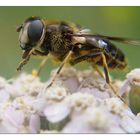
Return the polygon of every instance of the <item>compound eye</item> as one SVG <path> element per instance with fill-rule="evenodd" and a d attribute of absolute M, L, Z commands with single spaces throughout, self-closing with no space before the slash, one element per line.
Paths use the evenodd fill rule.
<path fill-rule="evenodd" d="M 40 39 L 42 35 L 44 26 L 41 20 L 34 20 L 33 22 L 32 20 L 28 27 L 28 31 L 27 34 L 28 32 L 29 41 L 32 43 L 37 43 Z"/>

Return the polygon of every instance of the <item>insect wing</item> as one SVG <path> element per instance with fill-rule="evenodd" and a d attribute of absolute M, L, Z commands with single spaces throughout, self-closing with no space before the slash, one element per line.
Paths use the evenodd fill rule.
<path fill-rule="evenodd" d="M 140 45 L 140 40 L 128 39 L 129 38 L 116 37 L 106 36 L 98 34 L 71 34 L 72 36 L 83 37 L 91 37 L 97 39 L 106 39 L 119 42 L 127 44 L 136 45 L 136 46 Z"/>

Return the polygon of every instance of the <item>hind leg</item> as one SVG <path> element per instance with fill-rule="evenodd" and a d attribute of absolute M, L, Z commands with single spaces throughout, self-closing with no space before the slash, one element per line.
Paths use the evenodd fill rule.
<path fill-rule="evenodd" d="M 92 58 L 93 59 L 94 58 L 95 59 L 101 55 L 101 52 L 94 52 L 96 53 L 84 55 L 77 58 L 70 62 L 73 66 L 74 65 L 81 62 Z M 96 64 L 93 63 L 91 64 L 93 69 L 95 69 L 102 78 L 104 78 L 104 76 L 102 72 Z"/>
<path fill-rule="evenodd" d="M 102 72 L 96 64 L 92 64 L 92 68 L 96 70 L 101 77 L 104 78 L 103 72 Z"/>
<path fill-rule="evenodd" d="M 96 53 L 84 55 L 77 58 L 72 61 L 71 64 L 74 65 L 81 62 L 86 60 L 95 59 L 96 61 L 97 57 L 101 56 L 103 62 L 105 77 L 106 81 L 109 85 L 111 82 L 110 81 L 109 72 L 106 60 L 105 55 L 104 56 L 103 52 L 96 52 Z M 95 68 L 95 69 L 99 74 L 101 77 L 104 77 L 103 73 L 101 72 L 95 64 L 92 64 L 93 68 Z"/>
<path fill-rule="evenodd" d="M 116 96 L 119 98 L 125 103 L 124 99 L 117 93 L 112 84 L 110 79 L 108 67 L 106 60 L 106 58 L 104 54 L 102 52 L 101 55 L 103 63 L 104 69 L 104 70 L 106 81 Z"/>
<path fill-rule="evenodd" d="M 94 58 L 95 59 L 99 56 L 101 56 L 104 69 L 105 78 L 106 82 L 110 87 L 115 95 L 119 98 L 125 103 L 125 102 L 121 96 L 119 96 L 111 83 L 109 72 L 108 67 L 106 60 L 106 58 L 103 52 L 97 52 L 97 53 L 85 55 L 86 56 L 81 56 L 73 60 L 71 63 L 73 65 L 83 61 L 88 60 L 92 58 L 93 59 Z M 95 65 L 94 63 L 93 66 L 97 71 L 101 76 L 102 77 L 104 77 L 103 73 L 98 69 L 95 67 L 94 67 Z"/>
<path fill-rule="evenodd" d="M 109 73 L 108 66 L 107 64 L 105 55 L 102 53 L 101 54 L 102 60 L 104 69 L 105 77 L 107 83 L 110 84 L 111 82 Z"/>

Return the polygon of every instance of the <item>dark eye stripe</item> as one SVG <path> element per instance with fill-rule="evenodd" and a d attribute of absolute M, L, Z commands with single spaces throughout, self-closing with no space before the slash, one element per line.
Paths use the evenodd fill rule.
<path fill-rule="evenodd" d="M 39 41 L 40 37 L 41 38 L 43 30 L 44 25 L 43 24 L 40 20 L 34 20 L 33 22 L 32 20 L 28 28 L 28 35 L 30 42 L 35 43 L 38 41 Z"/>

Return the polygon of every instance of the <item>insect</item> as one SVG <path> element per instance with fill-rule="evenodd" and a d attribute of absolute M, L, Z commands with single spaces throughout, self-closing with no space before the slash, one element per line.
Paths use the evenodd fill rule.
<path fill-rule="evenodd" d="M 20 46 L 23 51 L 22 60 L 17 69 L 17 70 L 21 70 L 21 69 L 30 59 L 31 55 L 42 56 L 46 56 L 40 66 L 38 73 L 39 74 L 41 69 L 45 64 L 47 56 L 50 55 L 55 59 L 61 63 L 52 81 L 48 87 L 52 85 L 56 78 L 59 74 L 64 66 L 68 63 L 72 65 L 75 65 L 80 62 L 85 61 L 91 64 L 94 69 L 103 77 L 105 77 L 107 83 L 110 85 L 111 83 L 109 75 L 109 69 L 124 69 L 127 65 L 124 53 L 110 41 L 118 41 L 124 43 L 136 45 L 140 45 L 140 40 L 134 40 L 125 38 L 117 37 L 106 36 L 98 34 L 92 34 L 87 30 L 82 28 L 75 24 L 61 21 L 51 21 L 42 19 L 39 17 L 31 17 L 26 19 L 24 23 L 17 27 L 17 32 L 20 32 L 19 37 Z M 102 66 L 104 70 L 104 76 L 103 74 L 97 66 Z"/>

